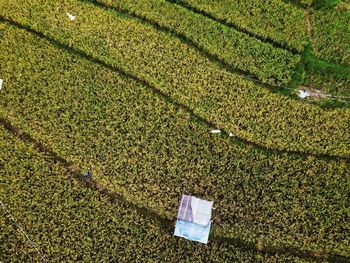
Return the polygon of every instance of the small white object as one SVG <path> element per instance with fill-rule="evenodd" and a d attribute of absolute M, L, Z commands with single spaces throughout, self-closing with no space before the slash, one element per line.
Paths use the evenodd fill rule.
<path fill-rule="evenodd" d="M 230 137 L 234 137 L 234 136 L 230 131 L 229 136 Z"/>
<path fill-rule="evenodd" d="M 71 14 L 67 12 L 66 13 L 68 17 L 69 17 L 70 21 L 74 21 L 76 17 Z"/>
<path fill-rule="evenodd" d="M 210 133 L 215 134 L 221 133 L 221 130 L 211 130 Z"/>
<path fill-rule="evenodd" d="M 2 89 L 3 81 L 3 79 L 0 79 L 0 91 Z"/>
<path fill-rule="evenodd" d="M 298 96 L 303 99 L 310 96 L 310 93 L 305 90 L 299 90 L 299 95 Z"/>

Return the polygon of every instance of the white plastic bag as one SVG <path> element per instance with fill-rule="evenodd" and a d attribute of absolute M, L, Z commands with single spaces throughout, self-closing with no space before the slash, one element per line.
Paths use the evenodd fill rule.
<path fill-rule="evenodd" d="M 74 21 L 76 17 L 71 14 L 67 12 L 66 13 L 68 17 L 69 17 L 70 21 Z"/>
<path fill-rule="evenodd" d="M 299 90 L 299 95 L 298 96 L 303 99 L 310 96 L 310 93 L 305 90 Z"/>

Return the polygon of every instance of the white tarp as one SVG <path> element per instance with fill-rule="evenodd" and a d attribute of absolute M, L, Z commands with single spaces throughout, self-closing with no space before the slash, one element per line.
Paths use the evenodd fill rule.
<path fill-rule="evenodd" d="M 3 79 L 0 79 L 0 91 L 2 89 L 3 81 Z"/>
<path fill-rule="evenodd" d="M 211 215 L 213 206 L 213 202 L 208 201 L 204 200 L 191 196 L 183 195 L 180 203 L 174 235 L 185 238 L 189 240 L 200 242 L 207 244 L 211 225 Z"/>
<path fill-rule="evenodd" d="M 221 130 L 211 130 L 210 133 L 214 134 L 221 133 Z"/>

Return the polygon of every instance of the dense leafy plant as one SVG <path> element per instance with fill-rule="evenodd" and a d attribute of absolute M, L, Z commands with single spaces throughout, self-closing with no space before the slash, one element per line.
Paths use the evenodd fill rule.
<path fill-rule="evenodd" d="M 322 8 L 327 9 L 332 8 L 338 5 L 341 0 L 314 0 L 314 4 L 313 2 L 315 8 Z"/>
<path fill-rule="evenodd" d="M 254 245 L 273 248 L 277 251 L 310 251 L 350 257 L 348 213 L 350 117 L 349 109 L 326 111 L 272 94 L 264 88 L 231 74 L 202 54 L 203 50 L 235 68 L 253 73 L 266 83 L 288 83 L 292 69 L 301 58 L 216 22 L 170 1 L 113 1 L 101 0 L 97 1 L 125 12 L 107 10 L 77 1 L 12 1 L 0 1 L 0 17 L 15 22 L 0 23 L 0 77 L 6 81 L 0 95 L 0 116 L 28 132 L 63 158 L 72 162 L 82 170 L 94 165 L 93 179 L 121 194 L 126 201 L 111 201 L 65 177 L 66 170 L 48 156 L 15 139 L 1 127 L 0 132 L 0 196 L 49 260 L 100 261 L 193 261 L 268 262 L 302 260 L 285 255 L 270 256 L 250 251 Z M 216 208 L 210 245 L 206 247 L 172 237 L 172 227 L 164 226 L 159 218 L 168 222 L 175 219 L 179 198 L 184 192 L 215 201 Z M 255 1 L 248 1 L 246 6 L 257 5 L 245 22 L 242 14 L 232 22 L 247 30 L 246 23 L 250 17 L 252 32 L 300 50 L 306 44 L 295 36 L 301 36 L 298 22 L 293 30 L 278 32 L 278 20 L 284 29 L 288 23 L 301 18 L 300 11 L 280 1 L 269 1 L 270 5 Z M 0 250 L 5 252 L 2 259 L 23 262 L 36 259 L 35 254 L 6 215 L 0 216 Z M 277 14 L 270 18 L 271 26 L 257 30 L 262 16 L 253 16 L 264 11 Z M 209 134 L 212 128 L 223 128 L 239 138 Z M 226 19 L 227 12 L 219 2 L 211 14 Z M 324 66 L 310 54 L 308 61 L 314 72 Z M 299 65 L 295 86 L 304 78 L 304 64 Z M 141 214 L 135 205 L 153 212 L 156 218 Z M 236 10 L 245 10 L 243 2 L 229 1 Z M 71 11 L 77 18 L 72 24 L 64 14 Z M 28 31 L 10 25 L 20 23 Z M 285 14 L 290 8 L 293 14 L 289 19 Z M 231 244 L 243 244 L 244 249 L 239 249 Z M 131 13 L 140 18 L 132 18 L 124 13 Z M 340 72 L 332 67 L 332 75 Z M 187 1 L 194 5 L 202 1 Z M 256 144 L 245 143 L 239 137 Z M 292 39 L 290 32 L 296 32 Z"/>
<path fill-rule="evenodd" d="M 312 4 L 314 3 L 314 0 L 299 0 L 300 3 L 309 7 L 313 5 Z"/>
<path fill-rule="evenodd" d="M 297 66 L 300 61 L 300 56 L 291 53 L 285 50 L 275 47 L 268 43 L 264 43 L 257 39 L 246 34 L 218 23 L 201 15 L 192 12 L 177 5 L 173 5 L 166 1 L 152 0 L 135 1 L 129 0 L 125 1 L 113 0 L 99 0 L 95 1 L 83 0 L 86 2 L 102 4 L 106 7 L 110 7 L 136 15 L 138 17 L 146 19 L 150 23 L 163 28 L 167 31 L 174 32 L 178 37 L 183 37 L 194 45 L 217 58 L 235 69 L 242 70 L 249 74 L 252 74 L 262 82 L 274 85 L 285 85 L 290 82 L 293 71 Z"/>
<path fill-rule="evenodd" d="M 211 127 L 182 107 L 174 104 L 138 82 L 69 52 L 59 49 L 48 42 L 22 30 L 4 26 L 5 38 L 0 47 L 2 64 L 0 74 L 10 81 L 1 96 L 0 115 L 26 131 L 69 161 L 73 162 L 83 170 L 94 165 L 93 179 L 122 194 L 128 202 L 150 209 L 168 220 L 174 220 L 180 195 L 186 193 L 215 201 L 214 238 L 237 238 L 246 244 L 260 242 L 264 245 L 281 249 L 293 247 L 300 249 L 349 256 L 348 233 L 345 210 L 349 188 L 349 167 L 346 161 L 308 157 L 292 154 L 279 154 L 257 148 L 230 137 L 209 135 Z M 209 105 L 216 102 L 207 97 L 205 102 Z M 126 242 L 139 243 L 136 236 Z M 258 116 L 264 116 L 265 112 L 259 111 Z"/>
<path fill-rule="evenodd" d="M 2 15 L 42 32 L 46 36 L 54 39 L 58 43 L 70 46 L 105 65 L 121 71 L 138 80 L 143 82 L 167 95 L 170 100 L 174 100 L 190 109 L 198 116 L 212 122 L 216 126 L 247 140 L 273 149 L 343 156 L 349 156 L 349 110 L 325 111 L 282 97 L 226 71 L 195 50 L 190 48 L 177 39 L 127 17 L 113 14 L 87 4 L 76 3 L 69 9 L 75 9 L 77 14 L 90 14 L 83 17 L 75 23 L 70 23 L 63 12 L 61 19 L 53 18 L 55 13 L 39 11 L 45 6 L 43 0 L 31 3 L 26 3 L 24 9 L 10 3 L 1 8 Z M 55 3 L 49 3 L 45 9 L 49 10 L 55 10 Z M 32 14 L 27 16 L 23 9 Z"/>
<path fill-rule="evenodd" d="M 172 262 L 179 261 L 184 262 L 197 261 L 197 262 L 226 260 L 244 262 L 255 261 L 265 259 L 272 262 L 279 258 L 292 260 L 296 258 L 286 255 L 268 256 L 252 251 L 244 251 L 232 245 L 223 243 L 212 239 L 209 246 L 205 246 L 183 240 L 172 236 L 172 228 L 165 226 L 158 220 L 142 213 L 126 202 L 116 200 L 112 201 L 99 193 L 72 179 L 62 166 L 36 150 L 32 145 L 23 143 L 9 134 L 1 125 L 0 130 L 0 160 L 2 164 L 0 182 L 0 199 L 6 208 L 17 221 L 15 224 L 8 213 L 0 205 L 0 240 L 1 260 L 8 262 L 40 262 L 40 257 L 19 230 L 18 225 L 23 229 L 48 262 L 103 262 L 107 261 L 124 262 L 160 262 L 167 261 Z"/>
<path fill-rule="evenodd" d="M 172 0 L 171 2 L 188 5 L 218 18 L 237 25 L 260 36 L 279 42 L 288 47 L 296 49 L 301 52 L 307 43 L 307 36 L 304 23 L 304 11 L 290 4 L 277 0 L 259 1 L 261 0 L 219 0 L 215 1 L 199 0 Z"/>
<path fill-rule="evenodd" d="M 344 8 L 345 7 L 341 7 L 337 10 L 320 10 L 316 11 L 313 15 L 313 29 L 312 33 L 313 53 L 319 58 L 330 62 L 342 64 L 350 67 L 350 11 Z"/>

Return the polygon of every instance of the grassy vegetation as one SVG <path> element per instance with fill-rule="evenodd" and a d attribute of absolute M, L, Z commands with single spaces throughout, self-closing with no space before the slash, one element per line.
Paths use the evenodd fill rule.
<path fill-rule="evenodd" d="M 330 62 L 347 65 L 348 69 L 348 77 L 350 78 L 349 69 L 350 71 L 350 10 L 345 8 L 345 6 L 339 6 L 338 8 L 316 11 L 313 15 L 313 31 L 312 35 L 313 51 L 318 58 L 322 58 Z"/>
<path fill-rule="evenodd" d="M 5 93 L 1 94 L 1 115 L 31 134 L 57 153 L 83 169 L 94 164 L 94 178 L 111 189 L 124 195 L 129 202 L 148 208 L 169 220 L 174 220 L 179 197 L 183 193 L 189 193 L 213 200 L 218 208 L 215 212 L 215 235 L 219 237 L 239 238 L 246 243 L 260 242 L 266 246 L 271 246 L 279 249 L 296 247 L 301 250 L 309 250 L 349 256 L 346 226 L 346 195 L 349 188 L 348 182 L 349 168 L 346 161 L 322 159 L 286 154 L 278 154 L 253 148 L 236 140 L 223 136 L 213 136 L 208 133 L 211 127 L 185 110 L 158 96 L 143 86 L 110 70 L 58 49 L 47 42 L 21 30 L 3 26 L 6 42 L 2 43 L 1 53 L 5 57 L 1 73 L 12 77 Z M 11 55 L 10 46 L 18 51 L 15 55 Z M 332 203 L 326 202 L 331 197 Z"/>
<path fill-rule="evenodd" d="M 172 0 L 171 2 L 187 5 L 207 13 L 218 19 L 223 20 L 238 26 L 265 38 L 270 39 L 290 48 L 295 49 L 301 52 L 307 43 L 307 36 L 304 21 L 304 11 L 290 4 L 277 0 L 262 1 L 256 0 L 220 0 L 216 1 L 196 0 Z"/>
<path fill-rule="evenodd" d="M 350 96 L 350 67 L 338 65 L 323 61 L 317 58 L 313 55 L 311 42 L 310 44 L 305 50 L 303 58 L 304 63 L 302 64 L 303 66 L 302 78 L 299 78 L 300 82 L 296 84 L 302 84 L 308 86 L 312 88 L 321 90 L 327 94 L 332 94 L 336 96 L 340 96 L 338 101 L 334 101 L 331 104 L 347 103 L 350 99 L 349 94 Z"/>
<path fill-rule="evenodd" d="M 314 88 L 322 89 L 324 91 L 328 94 L 335 94 L 340 96 L 344 96 L 348 98 L 350 89 L 350 80 L 348 79 L 342 79 L 338 78 L 336 74 L 327 74 L 325 75 L 324 73 L 315 71 L 316 72 L 309 72 L 306 79 L 305 84 L 309 85 Z"/>
<path fill-rule="evenodd" d="M 313 4 L 315 8 L 321 9 L 319 8 L 327 9 L 332 8 L 338 5 L 341 0 L 315 0 Z"/>
<path fill-rule="evenodd" d="M 335 8 L 324 7 L 320 9 L 316 9 L 314 5 L 312 11 L 309 16 L 311 21 L 311 27 L 310 44 L 306 49 L 305 55 L 303 59 L 306 71 L 303 79 L 301 83 L 305 85 L 322 91 L 325 93 L 337 96 L 345 96 L 345 98 L 338 98 L 337 101 L 328 100 L 318 102 L 318 105 L 323 105 L 332 107 L 347 106 L 349 98 L 350 92 L 350 68 L 348 62 L 348 55 L 350 50 L 349 41 L 350 43 L 349 18 L 349 10 L 346 10 L 346 5 L 344 1 Z"/>
<path fill-rule="evenodd" d="M 51 37 L 57 41 L 89 55 L 103 63 L 118 69 L 160 91 L 179 103 L 184 105 L 202 118 L 208 120 L 216 126 L 247 140 L 273 149 L 305 152 L 317 154 L 326 154 L 338 156 L 349 156 L 350 149 L 348 145 L 349 137 L 349 110 L 323 111 L 314 107 L 282 97 L 226 71 L 195 50 L 173 37 L 155 30 L 151 27 L 126 17 L 108 13 L 101 9 L 88 4 L 75 3 L 70 9 L 74 10 L 77 15 L 82 14 L 81 22 L 70 25 L 63 12 L 61 20 L 53 18 L 51 23 L 61 26 L 53 27 L 48 24 L 53 14 L 36 11 L 41 15 L 46 15 L 46 19 L 31 18 L 10 5 L 12 12 L 7 14 L 2 8 L 3 15 L 43 32 L 46 36 Z M 25 8 L 35 14 L 34 6 Z M 36 8 L 43 7 L 44 3 L 37 2 Z M 47 10 L 55 9 L 55 6 L 48 5 Z M 69 26 L 75 30 L 64 30 Z"/>
<path fill-rule="evenodd" d="M 300 56 L 293 54 L 288 51 L 275 47 L 269 43 L 265 43 L 258 39 L 247 34 L 228 27 L 199 14 L 194 13 L 177 5 L 174 5 L 166 1 L 153 0 L 133 1 L 103 0 L 91 1 L 87 0 L 84 2 L 93 3 L 105 7 L 109 7 L 126 12 L 140 18 L 145 19 L 147 23 L 156 25 L 166 31 L 172 32 L 178 37 L 183 38 L 193 46 L 205 51 L 209 56 L 213 56 L 228 65 L 239 71 L 243 71 L 252 75 L 264 83 L 275 85 L 285 85 L 289 83 L 294 70 L 300 61 Z"/>
<path fill-rule="evenodd" d="M 263 36 L 296 49 L 300 52 L 303 48 L 307 47 L 307 42 L 306 28 L 304 16 L 305 11 L 297 6 L 310 7 L 315 8 L 312 17 L 312 39 L 314 50 L 311 57 L 308 58 L 307 63 L 308 77 L 306 81 L 308 85 L 319 89 L 334 95 L 349 96 L 350 94 L 348 79 L 350 78 L 350 68 L 347 66 L 337 65 L 337 63 L 348 65 L 347 60 L 350 53 L 349 42 L 350 30 L 349 11 L 344 5 L 339 5 L 337 9 L 330 9 L 337 5 L 339 1 L 297 1 L 296 6 L 291 6 L 281 1 L 268 1 L 268 3 L 259 1 L 219 1 L 211 2 L 199 0 L 177 1 L 173 0 L 178 4 L 194 9 L 221 21 L 221 23 L 230 23 L 255 33 L 260 36 Z M 293 87 L 296 82 L 293 78 L 289 84 L 289 87 Z M 279 94 L 288 94 L 288 92 L 281 90 Z M 297 41 L 296 45 L 288 40 Z M 293 17 L 288 13 L 293 10 Z M 320 84 L 320 74 L 322 77 L 322 83 Z M 289 1 L 295 4 L 296 1 Z"/>
<path fill-rule="evenodd" d="M 295 88 L 304 82 L 332 84 L 343 78 L 342 87 L 333 91 L 346 94 L 347 67 L 328 62 L 307 48 L 303 55 L 293 54 L 306 46 L 301 28 L 302 8 L 275 0 L 264 3 L 256 1 L 219 1 L 214 5 L 208 1 L 192 0 L 182 1 L 150 0 L 134 1 L 104 0 L 62 1 L 40 0 L 30 1 L 0 1 L 0 78 L 5 80 L 0 95 L 0 198 L 49 261 L 194 262 L 306 262 L 314 260 L 347 261 L 350 257 L 349 193 L 350 189 L 350 108 L 327 110 L 271 92 L 266 87 L 244 79 L 233 72 L 252 74 L 268 84 L 284 83 Z M 172 237 L 179 200 L 182 194 L 191 194 L 214 202 L 213 226 L 208 246 Z M 6 212 L 0 210 L 0 242 L 1 260 L 19 262 L 40 260 Z M 92 181 L 74 180 L 70 164 L 77 168 L 74 173 L 75 178 L 93 165 Z M 22 142 L 2 126 L 11 127 L 9 123 L 27 133 Z M 73 13 L 78 18 L 71 23 L 64 12 Z M 232 27 L 215 19 L 214 15 L 238 26 Z M 210 135 L 210 130 L 219 128 L 226 132 Z M 108 193 L 114 193 L 121 198 L 108 197 Z M 45 147 L 34 147 L 34 140 Z M 266 18 L 270 25 L 261 26 Z M 99 189 L 102 184 L 109 192 Z M 29 135 L 34 139 L 24 142 Z M 233 13 L 225 13 L 230 7 Z"/>
<path fill-rule="evenodd" d="M 245 251 L 231 245 L 214 241 L 208 246 L 187 242 L 182 239 L 172 238 L 172 229 L 167 228 L 157 219 L 144 215 L 127 203 L 116 200 L 111 200 L 97 192 L 85 187 L 82 183 L 69 178 L 69 174 L 61 166 L 35 150 L 32 145 L 23 143 L 14 137 L 1 127 L 0 132 L 0 160 L 3 165 L 0 180 L 0 198 L 5 206 L 25 231 L 47 261 L 72 261 L 89 262 L 93 261 L 146 262 L 176 261 L 189 262 L 219 261 L 221 257 L 231 261 L 247 262 L 256 261 L 266 262 L 265 260 L 273 262 L 277 259 L 292 259 L 287 255 L 268 256 L 251 251 Z M 0 219 L 0 241 L 1 259 L 5 262 L 40 262 L 40 257 L 30 245 L 7 213 L 1 206 Z"/>
<path fill-rule="evenodd" d="M 310 8 L 312 7 L 316 9 L 327 9 L 335 7 L 342 0 L 288 0 L 288 2 L 295 3 L 299 4 L 300 5 L 305 8 Z"/>

